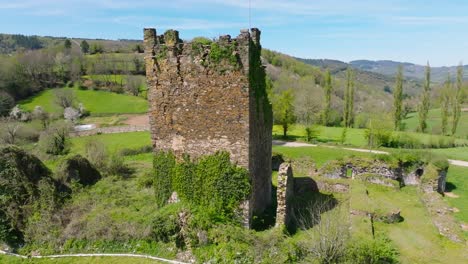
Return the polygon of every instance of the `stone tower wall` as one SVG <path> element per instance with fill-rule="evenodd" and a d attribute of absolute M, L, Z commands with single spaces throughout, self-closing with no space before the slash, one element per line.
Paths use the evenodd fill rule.
<path fill-rule="evenodd" d="M 229 151 L 232 161 L 249 170 L 252 178 L 253 190 L 249 204 L 250 213 L 263 211 L 270 202 L 271 192 L 271 138 L 272 114 L 265 90 L 265 72 L 260 61 L 260 30 L 243 31 L 235 40 L 228 36 L 220 37 L 218 41 L 209 43 L 205 41 L 184 42 L 179 39 L 178 32 L 170 30 L 159 37 L 154 29 L 145 29 L 144 36 L 146 73 L 149 90 L 148 97 L 150 104 L 150 121 L 152 142 L 155 150 L 171 150 L 177 155 L 188 154 L 194 158 L 221 150 Z"/>

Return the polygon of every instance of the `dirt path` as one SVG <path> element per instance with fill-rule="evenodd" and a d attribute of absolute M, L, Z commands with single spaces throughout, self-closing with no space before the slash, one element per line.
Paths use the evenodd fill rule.
<path fill-rule="evenodd" d="M 160 262 L 178 264 L 185 264 L 187 263 L 166 259 L 152 256 L 148 255 L 132 254 L 67 254 L 59 255 L 37 256 L 25 256 L 7 252 L 2 250 L 0 250 L 0 254 L 12 256 L 25 259 L 32 258 L 42 259 L 47 258 L 51 259 L 60 258 L 83 257 L 109 257 L 142 258 L 154 260 L 155 260 Z"/>
<path fill-rule="evenodd" d="M 459 196 L 451 192 L 445 192 L 444 195 L 451 198 L 459 198 Z"/>
<path fill-rule="evenodd" d="M 278 140 L 273 140 L 273 145 L 288 147 L 317 147 L 318 145 L 300 142 L 290 142 Z M 340 148 L 342 149 L 359 152 L 364 152 L 378 154 L 384 154 L 386 155 L 390 153 L 383 151 L 366 149 L 354 148 Z M 454 160 L 448 159 L 449 163 L 456 166 L 467 167 L 468 167 L 468 161 Z M 340 147 L 330 146 L 325 146 L 324 147 L 334 148 L 338 148 Z"/>
<path fill-rule="evenodd" d="M 146 114 L 142 115 L 136 115 L 130 116 L 122 123 L 132 126 L 148 126 L 149 124 L 149 116 Z"/>

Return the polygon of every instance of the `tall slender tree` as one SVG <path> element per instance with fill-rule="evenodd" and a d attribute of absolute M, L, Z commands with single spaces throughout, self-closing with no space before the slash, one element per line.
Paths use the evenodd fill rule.
<path fill-rule="evenodd" d="M 394 96 L 394 130 L 400 130 L 401 126 L 402 116 L 402 112 L 403 90 L 403 67 L 400 65 L 398 68 L 396 79 L 395 89 L 393 94 Z"/>
<path fill-rule="evenodd" d="M 451 88 L 452 82 L 451 84 L 451 79 L 450 72 L 447 77 L 447 79 L 445 83 L 445 87 L 442 89 L 440 97 L 441 109 L 441 124 L 442 134 L 445 135 L 447 134 L 447 129 L 449 113 L 450 100 Z"/>
<path fill-rule="evenodd" d="M 453 135 L 456 133 L 461 114 L 462 94 L 463 71 L 463 66 L 461 62 L 457 68 L 457 73 L 456 90 L 454 95 L 453 104 L 453 112 L 452 127 L 451 134 Z"/>
<path fill-rule="evenodd" d="M 81 51 L 86 54 L 87 52 L 88 54 L 90 46 L 89 44 L 86 40 L 83 40 L 80 45 Z"/>
<path fill-rule="evenodd" d="M 345 100 L 343 110 L 343 123 L 344 127 L 351 127 L 353 122 L 354 112 L 354 91 L 355 87 L 354 76 L 354 71 L 350 68 L 348 68 L 347 71 L 346 76 L 347 80 L 344 94 Z"/>
<path fill-rule="evenodd" d="M 332 80 L 330 70 L 327 70 L 325 76 L 325 87 L 324 85 L 325 93 L 325 102 L 324 107 L 322 111 L 322 122 L 324 126 L 328 125 L 329 121 L 329 117 L 331 109 L 331 105 L 332 85 Z"/>
<path fill-rule="evenodd" d="M 430 106 L 430 86 L 431 70 L 429 62 L 428 61 L 425 72 L 425 76 L 424 89 L 421 102 L 418 113 L 419 117 L 419 130 L 424 133 L 426 131 L 427 127 L 427 118 Z"/>

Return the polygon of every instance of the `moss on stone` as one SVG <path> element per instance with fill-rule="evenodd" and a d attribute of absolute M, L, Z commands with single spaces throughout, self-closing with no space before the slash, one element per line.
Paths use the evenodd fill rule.
<path fill-rule="evenodd" d="M 236 69 L 239 67 L 238 58 L 236 54 L 236 49 L 237 43 L 234 41 L 230 42 L 232 43 L 226 44 L 221 44 L 216 42 L 212 42 L 210 46 L 210 52 L 209 56 L 210 60 L 210 64 L 214 67 L 219 67 L 220 65 L 223 61 L 227 61 L 229 65 L 235 68 Z"/>

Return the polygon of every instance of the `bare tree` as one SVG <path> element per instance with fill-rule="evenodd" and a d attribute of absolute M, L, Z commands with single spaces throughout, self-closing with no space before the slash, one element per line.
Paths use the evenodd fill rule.
<path fill-rule="evenodd" d="M 135 96 L 138 96 L 140 87 L 142 83 L 142 81 L 140 77 L 138 76 L 128 75 L 126 78 L 125 90 L 126 92 Z"/>
<path fill-rule="evenodd" d="M 43 127 L 43 129 L 47 129 L 48 126 L 50 122 L 50 115 L 40 106 L 36 106 L 32 114 L 33 118 L 40 121 Z"/>
<path fill-rule="evenodd" d="M 8 118 L 6 118 L 1 121 L 0 136 L 0 140 L 5 144 L 9 144 L 13 145 L 18 143 L 19 137 L 19 132 L 21 128 L 22 124 L 19 122 L 12 120 Z"/>
<path fill-rule="evenodd" d="M 55 89 L 54 92 L 54 97 L 55 103 L 59 106 L 63 108 L 71 107 L 75 104 L 76 98 L 74 93 L 73 90 L 69 89 Z"/>

